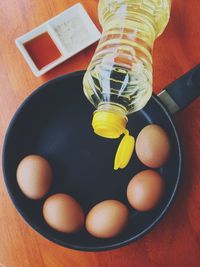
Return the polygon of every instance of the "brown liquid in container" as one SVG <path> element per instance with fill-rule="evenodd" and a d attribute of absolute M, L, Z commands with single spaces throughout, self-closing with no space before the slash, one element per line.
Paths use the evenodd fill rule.
<path fill-rule="evenodd" d="M 51 63 L 57 59 L 61 56 L 61 53 L 50 36 L 50 35 L 46 32 L 25 43 L 24 46 L 27 51 L 32 59 L 39 70 Z"/>

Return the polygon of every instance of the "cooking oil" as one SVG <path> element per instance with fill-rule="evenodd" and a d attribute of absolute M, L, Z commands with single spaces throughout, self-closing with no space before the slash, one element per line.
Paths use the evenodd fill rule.
<path fill-rule="evenodd" d="M 109 108 L 107 104 L 120 107 L 124 110 L 125 114 L 129 114 L 143 108 L 151 96 L 152 92 L 152 50 L 154 41 L 164 30 L 169 20 L 171 0 L 99 0 L 99 19 L 103 29 L 102 36 L 92 60 L 84 77 L 84 93 L 92 104 L 98 109 L 105 105 L 107 110 Z"/>
<path fill-rule="evenodd" d="M 168 22 L 170 14 L 171 0 L 99 0 L 99 19 L 103 29 L 102 36 L 92 60 L 84 76 L 83 83 L 84 92 L 89 101 L 96 107 L 93 117 L 92 125 L 95 133 L 102 137 L 111 138 L 117 138 L 123 134 L 125 135 L 120 144 L 115 158 L 114 169 L 124 168 L 129 162 L 134 149 L 134 139 L 126 128 L 127 120 L 128 115 L 141 109 L 146 105 L 152 94 L 152 52 L 154 41 L 164 30 Z"/>

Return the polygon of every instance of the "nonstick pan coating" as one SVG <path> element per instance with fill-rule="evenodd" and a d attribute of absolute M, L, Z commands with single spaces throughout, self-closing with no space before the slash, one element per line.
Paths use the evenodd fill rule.
<path fill-rule="evenodd" d="M 171 140 L 172 152 L 169 160 L 163 167 L 156 170 L 165 178 L 166 188 L 164 197 L 160 204 L 153 210 L 149 212 L 137 212 L 129 206 L 126 197 L 126 189 L 129 181 L 137 172 L 148 168 L 141 164 L 134 153 L 131 162 L 124 170 L 114 171 L 113 166 L 114 156 L 120 139 L 112 140 L 99 137 L 93 133 L 91 122 L 94 109 L 83 94 L 82 85 L 83 72 L 74 72 L 48 82 L 32 93 L 20 107 L 12 119 L 5 138 L 3 152 L 3 169 L 5 181 L 8 191 L 17 209 L 27 222 L 37 231 L 47 238 L 63 246 L 85 251 L 97 251 L 115 248 L 125 245 L 140 238 L 155 226 L 167 211 L 176 193 L 181 173 L 182 163 L 182 156 L 180 144 L 176 129 L 170 116 L 158 98 L 153 95 L 146 107 L 142 110 L 130 116 L 127 127 L 135 137 L 144 126 L 153 123 L 160 125 L 168 134 Z M 57 232 L 50 228 L 45 222 L 42 216 L 42 205 L 47 197 L 58 192 L 64 192 L 73 196 L 78 200 L 86 213 L 97 202 L 107 199 L 117 199 L 125 203 L 130 209 L 130 220 L 128 226 L 122 234 L 114 238 L 108 239 L 97 239 L 88 234 L 85 229 L 75 234 L 70 235 Z M 30 200 L 23 195 L 16 182 L 16 169 L 18 164 L 23 157 L 30 154 L 38 154 L 47 158 L 53 167 L 54 181 L 49 193 L 42 200 L 36 201 Z"/>

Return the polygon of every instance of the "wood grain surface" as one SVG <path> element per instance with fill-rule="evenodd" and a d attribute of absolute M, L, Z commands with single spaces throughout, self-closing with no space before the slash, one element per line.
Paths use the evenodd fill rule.
<path fill-rule="evenodd" d="M 97 253 L 88 253 L 75 251 L 61 247 L 45 239 L 27 225 L 15 209 L 6 191 L 2 175 L 0 181 L 0 266 L 11 267 L 106 267 L 196 267 L 200 267 L 200 107 L 200 98 L 186 109 L 175 116 L 175 121 L 182 140 L 185 158 L 184 163 L 184 171 L 178 195 L 171 209 L 162 221 L 153 231 L 137 242 L 117 250 Z M 0 144 L 2 149 L 3 138 L 10 120 L 18 106 L 31 92 L 46 81 L 62 74 L 86 68 L 95 50 L 96 44 L 88 48 L 40 78 L 34 76 L 16 47 L 14 41 L 18 37 L 77 2 L 72 0 L 0 0 L 0 7 L 0 131 Z M 200 0 L 173 0 L 172 10 L 170 22 L 165 32 L 156 42 L 154 52 L 154 92 L 158 93 L 163 87 L 200 62 Z M 82 3 L 100 30 L 97 15 L 98 0 L 81 0 Z"/>

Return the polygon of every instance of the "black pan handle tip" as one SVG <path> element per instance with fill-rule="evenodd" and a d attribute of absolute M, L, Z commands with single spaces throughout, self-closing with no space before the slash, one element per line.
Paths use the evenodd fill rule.
<path fill-rule="evenodd" d="M 189 71 L 179 78 L 167 86 L 158 96 L 164 104 L 172 114 L 176 112 L 185 108 L 186 107 L 197 98 L 200 96 L 200 64 L 194 68 Z"/>

